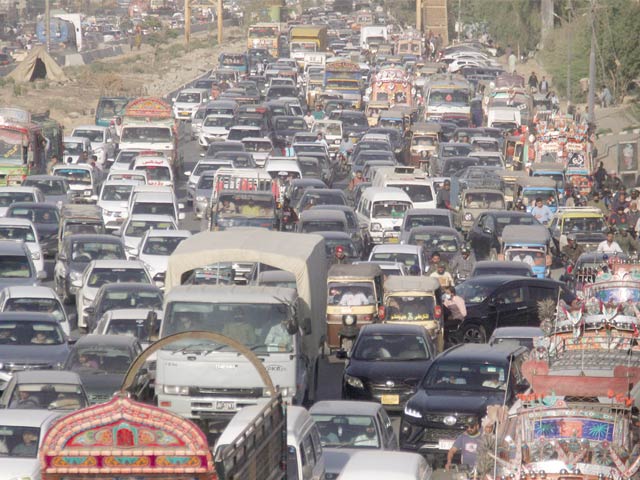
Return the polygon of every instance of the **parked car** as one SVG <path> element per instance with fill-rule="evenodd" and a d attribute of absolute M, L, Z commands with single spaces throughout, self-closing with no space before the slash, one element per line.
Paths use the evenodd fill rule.
<path fill-rule="evenodd" d="M 342 395 L 344 399 L 373 401 L 380 402 L 387 411 L 402 411 L 404 404 L 415 392 L 416 387 L 436 354 L 436 348 L 423 325 L 389 324 L 369 324 L 362 327 L 345 364 L 342 381 Z M 347 352 L 340 351 L 341 356 L 347 356 Z"/>

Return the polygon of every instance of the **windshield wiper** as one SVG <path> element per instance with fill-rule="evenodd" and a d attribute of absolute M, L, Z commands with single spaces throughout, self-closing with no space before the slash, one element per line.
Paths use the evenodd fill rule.
<path fill-rule="evenodd" d="M 171 354 L 174 355 L 177 353 L 184 353 L 188 350 L 194 348 L 210 346 L 212 344 L 208 343 L 199 343 L 195 344 L 191 344 L 184 347 L 178 350 L 176 350 Z M 203 351 L 207 352 L 207 349 Z"/>

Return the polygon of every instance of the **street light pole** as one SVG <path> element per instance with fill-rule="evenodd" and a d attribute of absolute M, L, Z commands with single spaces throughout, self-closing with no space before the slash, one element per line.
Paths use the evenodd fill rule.
<path fill-rule="evenodd" d="M 462 0 L 458 0 L 458 4 L 457 21 L 457 38 L 458 42 L 460 42 L 461 34 L 461 6 Z"/>
<path fill-rule="evenodd" d="M 572 56 L 572 2 L 573 1 L 569 0 L 568 7 L 568 12 L 567 35 L 568 39 L 567 44 L 567 85 L 566 89 L 567 97 L 567 109 L 568 111 L 572 101 L 572 91 L 571 78 L 572 70 L 571 72 Z"/>
<path fill-rule="evenodd" d="M 588 102 L 588 120 L 589 124 L 595 124 L 596 119 L 595 116 L 595 94 L 596 72 L 596 41 L 595 18 L 595 14 L 596 0 L 591 0 L 590 20 L 591 26 L 591 45 L 589 67 L 589 79 Z"/>
<path fill-rule="evenodd" d="M 45 28 L 46 48 L 46 52 L 50 52 L 51 29 L 51 25 L 50 24 L 51 20 L 50 9 L 50 0 L 45 0 Z"/>

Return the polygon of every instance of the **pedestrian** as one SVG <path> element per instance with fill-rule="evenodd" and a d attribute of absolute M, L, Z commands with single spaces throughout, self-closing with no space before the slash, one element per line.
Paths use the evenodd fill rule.
<path fill-rule="evenodd" d="M 544 205 L 541 196 L 536 199 L 536 205 L 532 208 L 531 213 L 540 223 L 544 224 L 548 223 L 551 219 L 553 215 L 552 211 L 550 209 L 547 205 Z"/>
<path fill-rule="evenodd" d="M 480 444 L 481 436 L 479 430 L 479 423 L 477 417 L 472 417 L 467 421 L 466 430 L 456 438 L 453 445 L 447 453 L 447 462 L 444 469 L 448 471 L 451 469 L 453 459 L 457 452 L 461 452 L 461 464 L 466 466 L 471 470 L 475 468 L 477 461 L 477 455 Z"/>
<path fill-rule="evenodd" d="M 314 117 L 309 109 L 308 108 L 304 117 L 303 117 L 306 123 L 308 128 L 311 129 L 315 121 Z"/>
<path fill-rule="evenodd" d="M 542 78 L 539 85 L 539 89 L 540 93 L 547 94 L 549 89 L 549 86 L 548 81 L 547 81 L 545 76 L 542 76 Z"/>
<path fill-rule="evenodd" d="M 601 100 L 601 104 L 603 108 L 606 108 L 612 105 L 613 101 L 613 98 L 611 93 L 607 86 L 603 85 L 602 86 L 600 98 Z"/>
<path fill-rule="evenodd" d="M 141 49 L 142 37 L 142 30 L 140 25 L 137 25 L 135 29 L 135 35 L 134 44 L 138 51 Z"/>
<path fill-rule="evenodd" d="M 450 180 L 446 179 L 443 183 L 442 188 L 438 192 L 436 198 L 436 208 L 443 209 L 448 209 L 448 210 L 452 209 L 451 203 Z"/>
<path fill-rule="evenodd" d="M 552 106 L 552 110 L 555 112 L 558 112 L 560 107 L 560 102 L 556 92 L 552 92 L 550 97 Z"/>
<path fill-rule="evenodd" d="M 455 286 L 444 287 L 443 304 L 450 314 L 446 317 L 451 320 L 462 321 L 466 318 L 467 311 L 464 299 L 456 294 Z"/>
<path fill-rule="evenodd" d="M 52 175 L 53 173 L 53 168 L 60 163 L 59 162 L 57 155 L 52 155 L 47 165 L 47 170 L 46 170 L 48 175 Z"/>
<path fill-rule="evenodd" d="M 512 52 L 508 55 L 508 59 L 509 73 L 512 74 L 512 75 L 516 73 L 516 67 L 517 59 L 516 55 Z"/>
<path fill-rule="evenodd" d="M 538 79 L 536 73 L 533 71 L 532 71 L 530 77 L 529 75 L 528 83 L 529 87 L 533 90 L 538 88 Z"/>
<path fill-rule="evenodd" d="M 603 188 L 603 184 L 607 176 L 607 172 L 602 161 L 601 160 L 598 167 L 594 173 L 593 176 L 596 183 L 596 188 L 598 191 L 602 189 Z"/>

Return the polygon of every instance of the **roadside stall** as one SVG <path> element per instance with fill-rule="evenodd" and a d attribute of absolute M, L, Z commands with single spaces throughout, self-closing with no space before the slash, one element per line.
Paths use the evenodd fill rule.
<path fill-rule="evenodd" d="M 426 329 L 433 341 L 439 353 L 444 347 L 443 313 L 440 282 L 434 278 L 422 276 L 388 276 L 384 283 L 384 308 L 382 318 L 385 323 L 416 325 L 421 325 Z"/>
<path fill-rule="evenodd" d="M 123 395 L 118 395 L 108 402 L 74 412 L 64 417 L 49 430 L 43 441 L 40 453 L 42 480 L 110 480 L 114 479 L 159 480 L 212 480 L 217 478 L 213 460 L 205 435 L 195 424 L 166 410 L 134 401 Z"/>

